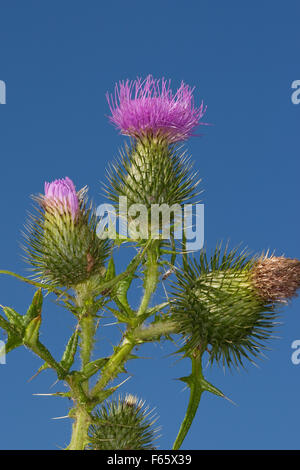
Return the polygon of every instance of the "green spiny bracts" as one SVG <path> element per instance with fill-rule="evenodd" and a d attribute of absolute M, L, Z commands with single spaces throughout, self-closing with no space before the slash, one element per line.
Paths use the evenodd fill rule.
<path fill-rule="evenodd" d="M 31 215 L 26 227 L 26 244 L 24 248 L 27 255 L 25 259 L 31 266 L 31 270 L 36 278 L 53 285 L 68 287 L 73 287 L 95 276 L 102 278 L 105 271 L 104 264 L 110 252 L 110 244 L 108 240 L 101 240 L 96 234 L 97 220 L 96 215 L 91 205 L 87 207 L 86 195 L 86 188 L 74 194 L 78 200 L 78 205 L 75 210 L 69 210 L 69 206 L 65 203 L 65 199 L 59 200 L 41 195 L 34 198 L 37 203 L 36 213 Z"/>
<path fill-rule="evenodd" d="M 120 152 L 120 158 L 115 164 L 111 166 L 108 172 L 108 176 L 109 186 L 105 186 L 105 191 L 111 201 L 118 205 L 119 203 L 119 196 L 127 196 L 128 209 L 133 204 L 142 204 L 149 208 L 154 204 L 160 204 L 164 203 L 170 205 L 187 203 L 198 194 L 197 189 L 199 182 L 195 173 L 192 173 L 192 166 L 188 157 L 181 147 L 173 145 L 168 145 L 164 139 L 145 137 L 144 139 L 132 142 L 131 146 L 125 146 L 125 150 Z"/>
<path fill-rule="evenodd" d="M 219 246 L 209 261 L 203 250 L 200 255 L 199 261 L 190 260 L 183 271 L 177 273 L 177 278 L 174 294 L 176 299 L 172 307 L 172 317 L 185 341 L 183 349 L 188 356 L 195 348 L 201 348 L 202 352 L 209 349 L 211 362 L 216 361 L 229 366 L 242 364 L 245 358 L 257 357 L 265 346 L 263 342 L 270 337 L 276 316 L 276 303 L 296 294 L 296 289 L 300 287 L 300 261 L 281 258 L 250 257 L 245 253 L 238 254 L 236 250 L 229 252 L 226 248 L 222 254 Z"/>
<path fill-rule="evenodd" d="M 108 176 L 109 185 L 104 188 L 108 197 L 114 204 L 121 222 L 126 216 L 128 225 L 128 236 L 132 239 L 146 240 L 151 237 L 162 240 L 167 240 L 167 245 L 170 246 L 170 240 L 174 235 L 177 227 L 181 228 L 183 217 L 183 204 L 192 203 L 194 198 L 199 194 L 198 189 L 199 181 L 196 173 L 191 172 L 192 167 L 185 151 L 181 152 L 181 148 L 174 145 L 168 145 L 165 139 L 148 137 L 132 142 L 131 147 L 126 146 L 119 161 L 111 166 Z"/>
<path fill-rule="evenodd" d="M 90 428 L 90 439 L 92 450 L 149 450 L 154 449 L 153 443 L 156 438 L 155 434 L 158 431 L 153 426 L 156 421 L 148 407 L 144 408 L 144 402 L 131 395 L 127 395 L 123 399 L 120 395 L 117 400 L 113 400 L 107 405 L 103 405 L 96 411 L 94 421 Z"/>

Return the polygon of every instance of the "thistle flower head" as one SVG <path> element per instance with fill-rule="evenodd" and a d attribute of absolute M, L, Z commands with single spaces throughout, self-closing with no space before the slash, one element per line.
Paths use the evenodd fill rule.
<path fill-rule="evenodd" d="M 193 129 L 200 124 L 200 121 L 206 110 L 202 102 L 198 109 L 194 104 L 193 89 L 183 82 L 174 94 L 170 86 L 170 82 L 164 79 L 156 80 L 149 74 L 143 82 L 139 77 L 133 81 L 120 81 L 115 87 L 115 91 L 114 95 L 106 94 L 111 113 L 110 120 L 123 134 L 142 139 L 146 136 L 165 139 L 170 143 L 184 140 L 193 135 Z"/>
<path fill-rule="evenodd" d="M 155 435 L 159 429 L 153 427 L 157 419 L 153 415 L 153 410 L 149 411 L 149 407 L 145 406 L 145 402 L 130 394 L 124 397 L 120 396 L 109 403 L 100 407 L 96 410 L 95 417 L 93 424 L 90 428 L 90 439 L 92 450 L 148 450 L 155 449 L 153 443 L 157 438 Z"/>
<path fill-rule="evenodd" d="M 78 214 L 79 208 L 79 201 L 73 181 L 67 177 L 63 179 L 57 179 L 50 183 L 45 182 L 45 194 L 44 201 L 46 209 L 51 207 L 53 209 L 57 209 L 61 213 L 65 212 L 69 212 L 74 220 Z"/>
<path fill-rule="evenodd" d="M 97 217 L 92 205 L 87 206 L 86 187 L 76 193 L 75 187 L 72 181 L 67 177 L 63 179 L 59 179 L 49 183 L 45 183 L 45 195 L 34 196 L 34 200 L 37 202 L 36 213 L 31 215 L 27 223 L 25 236 L 26 242 L 24 249 L 27 255 L 26 260 L 31 266 L 31 270 L 38 280 L 60 286 L 73 287 L 96 277 L 101 278 L 105 271 L 104 264 L 110 251 L 110 241 L 98 238 L 97 233 Z"/>
<path fill-rule="evenodd" d="M 265 340 L 269 338 L 277 317 L 276 306 L 281 302 L 287 300 L 296 294 L 296 290 L 300 287 L 300 261 L 288 259 L 283 257 L 250 257 L 245 253 L 238 254 L 237 250 L 220 252 L 222 248 L 218 247 L 212 257 L 208 260 L 205 252 L 201 252 L 199 261 L 192 259 L 182 272 L 177 272 L 177 278 L 174 295 L 176 299 L 172 307 L 172 318 L 177 325 L 178 331 L 183 334 L 185 343 L 182 349 L 189 355 L 197 348 L 203 351 L 207 348 L 210 352 L 210 362 L 216 361 L 228 366 L 243 364 L 243 359 L 251 359 L 251 356 L 258 357 L 265 346 Z"/>

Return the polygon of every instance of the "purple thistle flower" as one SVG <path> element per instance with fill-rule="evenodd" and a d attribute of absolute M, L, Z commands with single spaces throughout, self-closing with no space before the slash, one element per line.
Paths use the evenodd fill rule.
<path fill-rule="evenodd" d="M 155 79 L 150 75 L 143 81 L 139 78 L 134 81 L 120 81 L 115 87 L 115 91 L 114 95 L 107 93 L 106 96 L 111 112 L 110 121 L 124 134 L 132 136 L 136 138 L 142 138 L 149 135 L 155 137 L 164 137 L 171 143 L 184 140 L 193 135 L 192 131 L 197 125 L 205 124 L 200 122 L 206 110 L 202 102 L 199 108 L 195 107 L 193 93 L 194 90 L 183 82 L 174 95 L 170 87 L 170 81 L 164 79 L 160 80 Z"/>
<path fill-rule="evenodd" d="M 47 206 L 58 208 L 61 214 L 65 211 L 70 212 L 74 221 L 79 211 L 79 202 L 75 187 L 73 182 L 70 178 L 66 177 L 65 179 L 58 179 L 50 183 L 45 182 L 45 194 L 44 201 Z"/>

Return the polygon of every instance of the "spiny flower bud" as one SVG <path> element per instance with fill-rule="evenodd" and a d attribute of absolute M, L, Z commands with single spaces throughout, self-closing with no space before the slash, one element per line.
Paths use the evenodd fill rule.
<path fill-rule="evenodd" d="M 50 206 L 52 210 L 57 209 L 60 214 L 66 212 L 70 212 L 74 221 L 79 211 L 79 201 L 74 184 L 70 178 L 66 177 L 65 179 L 58 179 L 50 183 L 45 182 L 45 198 L 44 196 L 45 207 L 46 211 Z"/>
<path fill-rule="evenodd" d="M 157 438 L 155 435 L 158 430 L 152 427 L 156 421 L 148 407 L 144 407 L 145 402 L 130 394 L 127 394 L 124 399 L 120 396 L 106 405 L 102 405 L 96 412 L 93 424 L 90 428 L 90 439 L 92 450 L 149 450 L 154 449 L 153 442 Z"/>
<path fill-rule="evenodd" d="M 275 307 L 282 301 L 286 301 L 295 295 L 297 290 L 300 286 L 300 261 L 279 257 L 254 257 L 250 258 L 244 253 L 238 255 L 236 249 L 230 252 L 226 249 L 222 256 L 220 246 L 208 261 L 205 252 L 201 253 L 199 263 L 194 258 L 182 272 L 178 272 L 174 295 L 176 299 L 172 307 L 172 320 L 177 324 L 178 332 L 183 334 L 186 343 L 182 349 L 189 355 L 195 348 L 210 351 L 210 362 L 217 361 L 229 366 L 242 364 L 244 358 L 249 359 L 253 356 L 258 356 L 264 346 L 264 341 L 269 338 L 277 315 Z"/>
<path fill-rule="evenodd" d="M 194 172 L 190 160 L 185 151 L 175 146 L 168 146 L 164 140 L 157 139 L 155 140 L 145 139 L 142 141 L 135 141 L 131 147 L 127 146 L 121 154 L 121 158 L 113 165 L 108 173 L 108 183 L 105 187 L 105 191 L 109 199 L 114 202 L 117 209 L 119 204 L 119 196 L 126 196 L 128 208 L 133 204 L 142 204 L 150 212 L 153 204 L 167 204 L 170 206 L 177 204 L 191 203 L 195 196 L 199 195 L 198 186 L 200 181 L 197 172 Z"/>
<path fill-rule="evenodd" d="M 31 269 L 37 278 L 47 283 L 68 287 L 73 287 L 80 283 L 84 282 L 96 275 L 101 277 L 104 273 L 104 263 L 109 253 L 110 246 L 108 240 L 102 240 L 98 238 L 96 233 L 97 221 L 95 213 L 91 206 L 87 208 L 85 196 L 86 188 L 77 193 L 72 181 L 67 177 L 64 179 L 56 180 L 51 183 L 45 183 L 45 194 L 34 198 L 38 204 L 37 210 L 38 215 L 32 215 L 27 226 L 26 245 L 27 261 L 32 265 Z"/>
<path fill-rule="evenodd" d="M 156 137 L 164 138 L 170 143 L 185 140 L 192 135 L 194 128 L 199 125 L 206 110 L 202 102 L 199 108 L 195 107 L 194 103 L 193 90 L 183 82 L 174 95 L 168 81 L 164 79 L 160 80 L 155 79 L 149 74 L 143 82 L 140 78 L 134 81 L 120 81 L 115 87 L 115 91 L 114 95 L 106 95 L 111 112 L 110 121 L 124 134 L 140 139 L 145 137 L 158 138 Z"/>

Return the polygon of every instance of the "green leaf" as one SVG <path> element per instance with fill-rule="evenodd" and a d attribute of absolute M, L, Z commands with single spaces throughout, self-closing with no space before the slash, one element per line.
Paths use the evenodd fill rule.
<path fill-rule="evenodd" d="M 72 365 L 73 365 L 78 345 L 79 335 L 79 331 L 77 328 L 76 330 L 71 337 L 68 342 L 65 350 L 62 357 L 60 364 L 66 372 L 68 372 Z"/>
<path fill-rule="evenodd" d="M 204 390 L 202 384 L 203 377 L 202 372 L 202 357 L 199 353 L 191 357 L 192 365 L 192 371 L 190 375 L 185 377 L 180 378 L 181 381 L 186 382 L 190 390 L 190 396 L 188 405 L 186 413 L 184 419 L 181 424 L 179 431 L 173 446 L 174 450 L 180 449 L 181 445 L 187 434 L 190 428 L 197 411 L 200 401 L 202 393 Z"/>
<path fill-rule="evenodd" d="M 114 278 L 116 274 L 115 268 L 115 264 L 114 261 L 113 256 L 111 256 L 110 260 L 109 260 L 105 277 L 105 281 L 108 281 Z"/>
<path fill-rule="evenodd" d="M 148 309 L 147 310 L 147 316 L 150 316 L 162 310 L 166 307 L 170 305 L 170 301 L 168 301 L 157 305 Z M 154 318 L 154 323 L 158 321 L 162 321 L 164 318 L 159 315 Z"/>
<path fill-rule="evenodd" d="M 43 298 L 42 289 L 38 289 L 34 295 L 32 302 L 27 311 L 27 312 L 23 317 L 23 322 L 26 327 L 29 324 L 31 320 L 41 314 L 43 302 Z"/>
<path fill-rule="evenodd" d="M 126 278 L 129 275 L 136 270 L 140 263 L 151 241 L 150 239 L 147 243 L 131 261 L 124 272 L 105 282 L 99 286 L 99 292 L 103 293 L 104 292 L 108 291 L 115 286 L 122 280 Z"/>
<path fill-rule="evenodd" d="M 6 331 L 7 335 L 7 340 L 5 346 L 5 352 L 6 354 L 17 347 L 22 345 L 22 335 L 18 332 L 17 328 L 1 316 L 0 317 L 0 327 L 4 329 Z"/>
<path fill-rule="evenodd" d="M 204 390 L 221 397 L 223 398 L 227 398 L 226 397 L 219 389 L 214 386 L 209 382 L 203 378 L 202 377 L 201 383 Z"/>
<path fill-rule="evenodd" d="M 121 323 L 128 323 L 130 322 L 130 318 L 125 314 L 124 313 L 123 306 L 119 303 L 117 299 L 115 299 L 116 304 L 119 306 L 120 310 L 117 310 L 109 306 L 105 307 L 109 310 L 110 310 L 119 321 Z"/>
<path fill-rule="evenodd" d="M 96 402 L 99 403 L 100 403 L 105 400 L 111 395 L 127 381 L 130 377 L 127 377 L 125 380 L 115 386 L 109 388 L 104 390 L 101 390 L 98 394 L 97 392 Z M 120 371 L 121 372 L 125 371 L 124 367 L 122 367 Z"/>
<path fill-rule="evenodd" d="M 127 295 L 127 293 L 135 276 L 134 272 L 133 274 L 128 275 L 128 277 L 120 281 L 115 289 L 115 300 L 117 301 L 118 305 L 122 307 L 122 311 L 123 309 L 129 317 L 134 317 L 135 315 L 128 302 Z"/>
<path fill-rule="evenodd" d="M 43 298 L 41 289 L 38 289 L 34 296 L 31 304 L 28 309 L 27 313 L 23 316 L 18 313 L 10 307 L 2 307 L 4 312 L 6 316 L 9 321 L 0 316 L 0 326 L 7 332 L 8 336 L 5 349 L 7 353 L 19 346 L 23 345 L 23 337 L 29 338 L 32 332 L 37 325 L 38 321 L 36 319 L 28 329 L 26 334 L 26 328 L 32 320 L 36 318 L 40 315 L 42 307 Z"/>
<path fill-rule="evenodd" d="M 8 320 L 9 320 L 9 323 L 22 335 L 24 329 L 23 325 L 22 316 L 19 314 L 13 309 L 9 307 L 2 307 Z"/>
<path fill-rule="evenodd" d="M 101 358 L 87 364 L 81 372 L 84 377 L 84 381 L 85 380 L 89 378 L 95 374 L 108 362 L 109 358 L 110 357 L 104 357 L 106 358 Z"/>
<path fill-rule="evenodd" d="M 193 384 L 193 379 L 192 375 L 188 376 L 187 376 L 179 378 L 178 380 L 180 380 L 185 383 L 190 387 L 191 387 L 192 382 Z"/>
<path fill-rule="evenodd" d="M 180 380 L 187 384 L 190 390 L 190 397 L 185 417 L 182 423 L 173 447 L 173 449 L 179 449 L 188 432 L 195 417 L 200 401 L 203 392 L 207 391 L 223 398 L 228 398 L 223 393 L 204 378 L 202 372 L 202 356 L 199 352 L 195 352 L 190 358 L 192 362 L 192 371 L 190 375 L 179 379 Z"/>
<path fill-rule="evenodd" d="M 8 334 L 8 338 L 5 344 L 5 350 L 6 354 L 16 348 L 22 345 L 23 343 L 21 338 L 16 335 Z"/>
<path fill-rule="evenodd" d="M 31 320 L 29 324 L 27 326 L 25 330 L 24 337 L 24 344 L 28 344 L 29 346 L 33 346 L 37 345 L 39 337 L 39 331 L 41 324 L 41 316 L 39 315 Z"/>
<path fill-rule="evenodd" d="M 14 334 L 16 332 L 14 327 L 5 319 L 0 315 L 0 327 L 2 328 L 8 333 Z"/>
<path fill-rule="evenodd" d="M 35 378 L 37 376 L 43 371 L 48 369 L 51 368 L 49 364 L 46 361 L 38 370 L 28 381 L 29 382 Z"/>

